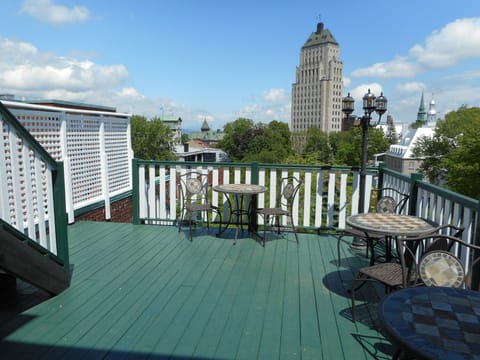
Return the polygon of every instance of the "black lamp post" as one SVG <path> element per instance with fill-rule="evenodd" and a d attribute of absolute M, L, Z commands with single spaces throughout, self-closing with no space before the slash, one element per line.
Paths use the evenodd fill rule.
<path fill-rule="evenodd" d="M 352 115 L 354 108 L 354 99 L 350 96 L 350 92 L 342 101 L 342 112 L 345 114 L 346 118 L 353 119 L 353 124 L 362 127 L 362 149 L 361 160 L 360 183 L 360 195 L 358 212 L 361 213 L 365 212 L 365 195 L 366 173 L 368 138 L 368 130 L 370 126 L 377 126 L 381 120 L 381 116 L 387 111 L 387 100 L 383 95 L 383 91 L 379 97 L 376 97 L 372 92 L 371 94 L 370 88 L 363 98 L 363 105 L 364 115 L 360 117 Z M 369 123 L 372 119 L 371 114 L 375 111 L 379 116 L 377 122 L 373 124 Z M 363 241 L 361 245 L 357 240 L 355 245 L 355 238 L 351 246 L 364 246 Z"/>

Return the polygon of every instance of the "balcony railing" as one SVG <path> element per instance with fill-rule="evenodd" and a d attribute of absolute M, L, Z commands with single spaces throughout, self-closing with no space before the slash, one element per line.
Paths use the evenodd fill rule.
<path fill-rule="evenodd" d="M 134 223 L 175 224 L 179 218 L 180 200 L 177 190 L 178 176 L 192 170 L 211 174 L 211 185 L 234 183 L 250 183 L 264 185 L 269 189 L 267 193 L 258 196 L 258 206 L 274 206 L 279 190 L 279 180 L 288 175 L 294 175 L 302 181 L 303 185 L 294 207 L 294 219 L 300 229 L 314 230 L 322 226 L 334 226 L 341 229 L 346 227 L 345 219 L 350 215 L 358 213 L 359 191 L 359 167 L 317 166 L 252 163 L 212 163 L 148 161 L 134 159 L 133 167 Z M 379 168 L 368 168 L 366 180 L 365 211 L 369 209 L 371 192 L 374 187 L 392 187 L 410 195 L 410 199 L 404 209 L 405 213 L 422 217 L 440 224 L 449 223 L 464 227 L 464 240 L 478 244 L 480 202 L 422 181 L 419 173 L 406 176 L 380 166 Z M 221 195 L 212 191 L 210 200 L 212 204 L 221 208 L 226 215 L 229 210 L 227 202 Z M 218 219 L 212 217 L 211 221 L 215 223 Z M 262 220 L 258 218 L 260 226 Z"/>

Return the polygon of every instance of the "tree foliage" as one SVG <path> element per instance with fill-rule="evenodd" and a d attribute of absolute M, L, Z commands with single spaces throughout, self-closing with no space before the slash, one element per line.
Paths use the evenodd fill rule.
<path fill-rule="evenodd" d="M 227 123 L 224 128 L 224 136 L 220 144 L 220 148 L 229 154 L 232 161 L 257 161 L 269 163 L 325 164 L 335 164 L 351 166 L 360 165 L 362 140 L 362 134 L 361 129 L 355 128 L 351 131 L 327 134 L 316 127 L 310 128 L 306 133 L 306 142 L 301 154 L 296 154 L 293 149 L 292 136 L 287 124 L 279 121 L 271 121 L 268 125 L 260 123 L 256 124 L 250 119 L 240 118 L 231 123 Z M 368 158 L 372 158 L 374 154 L 381 153 L 387 150 L 389 143 L 381 129 L 369 129 Z"/>
<path fill-rule="evenodd" d="M 224 128 L 224 136 L 219 145 L 221 149 L 228 153 L 230 157 L 233 161 L 255 161 L 276 163 L 280 163 L 284 161 L 286 157 L 292 153 L 291 139 L 291 135 L 287 124 L 277 121 L 272 121 L 267 125 L 261 123 L 255 124 L 251 119 L 240 118 L 231 123 L 227 123 Z"/>
<path fill-rule="evenodd" d="M 361 161 L 362 143 L 362 129 L 356 127 L 349 131 L 335 133 L 331 133 L 329 137 L 335 164 L 351 166 L 360 165 Z M 368 136 L 367 159 L 372 159 L 374 155 L 385 152 L 389 146 L 389 142 L 381 129 L 371 128 L 368 131 Z"/>
<path fill-rule="evenodd" d="M 444 120 L 438 120 L 433 138 L 424 137 L 418 140 L 413 151 L 415 157 L 425 157 L 420 169 L 432 183 L 439 183 L 446 181 L 446 186 L 452 190 L 474 198 L 480 198 L 480 141 L 480 108 L 463 106 L 456 111 L 448 113 Z"/>
<path fill-rule="evenodd" d="M 133 115 L 131 118 L 131 133 L 132 145 L 135 157 L 148 160 L 171 160 L 175 159 L 173 144 L 173 134 L 171 129 L 167 126 L 158 118 L 154 118 L 149 121 L 143 116 Z"/>
<path fill-rule="evenodd" d="M 318 162 L 327 164 L 330 163 L 333 157 L 329 140 L 329 136 L 318 127 L 312 127 L 307 130 L 305 149 L 303 153 L 304 156 L 313 156 Z"/>

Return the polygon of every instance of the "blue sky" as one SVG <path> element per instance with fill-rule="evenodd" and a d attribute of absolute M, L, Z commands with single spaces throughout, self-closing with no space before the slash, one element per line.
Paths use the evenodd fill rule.
<path fill-rule="evenodd" d="M 355 97 L 359 114 L 363 95 L 370 87 L 377 96 L 382 90 L 389 101 L 388 108 L 396 123 L 412 123 L 415 119 L 423 90 L 427 107 L 433 96 L 440 117 L 462 105 L 480 106 L 480 5 L 477 0 L 419 0 L 388 1 L 369 3 L 360 1 L 260 0 L 224 1 L 100 0 L 3 0 L 0 27 L 0 93 L 13 93 L 17 98 L 36 99 L 55 99 L 84 102 L 115 107 L 120 111 L 152 117 L 166 115 L 182 116 L 184 128 L 198 130 L 205 118 L 214 130 L 239 117 L 247 117 L 257 122 L 290 121 L 290 98 L 301 47 L 315 29 L 318 21 L 322 21 L 340 44 L 340 55 L 344 65 L 344 96 L 348 91 Z"/>

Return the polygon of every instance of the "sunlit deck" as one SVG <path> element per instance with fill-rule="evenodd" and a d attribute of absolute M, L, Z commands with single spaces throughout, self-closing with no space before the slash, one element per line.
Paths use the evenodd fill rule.
<path fill-rule="evenodd" d="M 346 291 L 350 285 L 354 270 L 367 262 L 362 256 L 352 254 L 344 243 L 342 267 L 338 268 L 336 262 L 336 239 L 312 234 L 301 234 L 298 247 L 292 233 L 276 239 L 271 233 L 265 248 L 251 238 L 241 238 L 232 246 L 233 233 L 221 238 L 210 236 L 203 230 L 196 230 L 193 242 L 189 241 L 188 232 L 179 234 L 175 227 L 107 223 L 79 222 L 69 227 L 70 257 L 73 270 L 71 286 L 66 291 L 4 322 L 0 328 L 0 353 L 2 359 L 125 359 L 129 358 L 262 359 L 385 359 L 391 357 L 392 347 L 375 328 L 375 304 L 384 293 L 368 284 L 358 296 L 368 294 L 368 307 L 359 302 L 356 325 L 350 319 L 350 301 Z"/>

